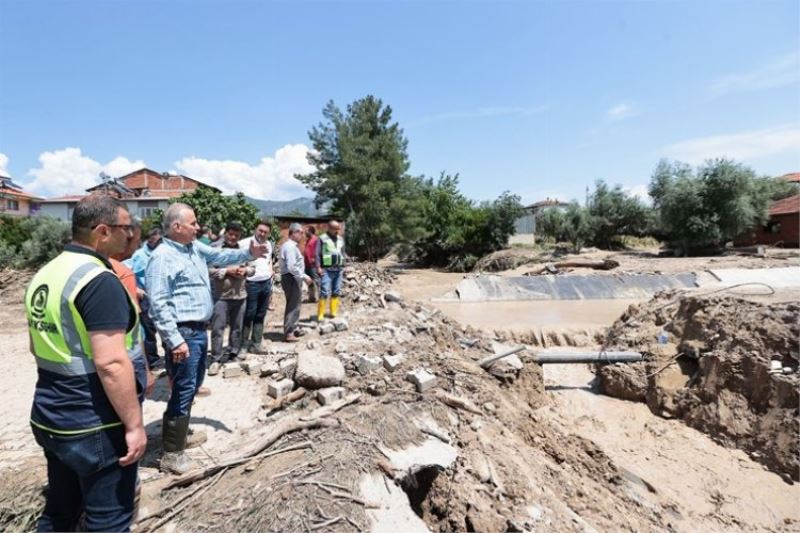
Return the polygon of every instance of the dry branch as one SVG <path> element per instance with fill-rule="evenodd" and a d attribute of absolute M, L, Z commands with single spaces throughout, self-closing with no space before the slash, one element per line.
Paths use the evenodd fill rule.
<path fill-rule="evenodd" d="M 324 417 L 334 413 L 344 407 L 359 401 L 361 394 L 357 393 L 348 396 L 329 405 L 318 408 L 311 412 L 308 416 L 300 418 L 301 421 L 309 421 L 315 419 Z"/>
<path fill-rule="evenodd" d="M 253 444 L 240 455 L 223 461 L 215 465 L 197 469 L 178 477 L 165 487 L 162 491 L 181 486 L 185 486 L 212 475 L 221 469 L 240 464 L 249 460 L 273 444 L 282 437 L 287 434 L 301 430 L 322 427 L 331 427 L 337 425 L 337 421 L 318 418 L 311 420 L 299 420 L 295 417 L 287 417 L 275 423 L 272 430 Z M 291 451 L 287 448 L 268 453 L 270 454 L 281 453 L 285 451 Z M 306 443 L 301 446 L 302 448 L 311 446 Z M 301 449 L 299 446 L 294 449 Z"/>
<path fill-rule="evenodd" d="M 302 398 L 306 394 L 307 390 L 301 387 L 296 390 L 278 399 L 273 400 L 271 403 L 265 405 L 266 415 L 268 416 L 274 412 L 279 410 L 286 406 L 287 404 L 292 403 Z"/>

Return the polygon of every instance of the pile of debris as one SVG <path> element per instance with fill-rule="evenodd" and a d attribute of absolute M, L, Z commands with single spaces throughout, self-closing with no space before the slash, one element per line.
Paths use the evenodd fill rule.
<path fill-rule="evenodd" d="M 787 480 L 798 480 L 800 463 L 800 446 L 797 441 L 800 376 L 798 369 L 800 326 L 800 305 L 793 303 L 761 303 L 730 296 L 688 296 L 670 292 L 657 296 L 647 303 L 632 306 L 612 327 L 606 340 L 606 348 L 634 349 L 645 354 L 646 362 L 627 365 L 611 365 L 600 368 L 599 374 L 601 387 L 606 394 L 628 400 L 646 402 L 654 414 L 678 418 L 723 444 L 742 449 Z"/>

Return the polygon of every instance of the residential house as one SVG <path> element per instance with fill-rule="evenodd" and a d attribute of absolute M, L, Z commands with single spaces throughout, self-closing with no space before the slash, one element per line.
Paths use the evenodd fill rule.
<path fill-rule="evenodd" d="M 188 176 L 160 173 L 147 168 L 143 168 L 124 176 L 114 179 L 106 179 L 101 183 L 86 190 L 87 194 L 65 196 L 42 200 L 40 214 L 50 216 L 64 220 L 70 220 L 75 206 L 85 195 L 100 193 L 112 195 L 124 202 L 130 212 L 143 218 L 149 216 L 157 209 L 165 210 L 168 205 L 170 199 L 191 192 L 201 185 L 217 191 L 220 190 Z"/>
<path fill-rule="evenodd" d="M 515 221 L 515 234 L 509 238 L 509 244 L 535 244 L 536 222 L 536 217 L 539 213 L 548 208 L 565 208 L 568 204 L 555 199 L 547 198 L 546 200 L 540 201 L 524 207 L 525 213 Z"/>
<path fill-rule="evenodd" d="M 40 202 L 44 199 L 21 190 L 23 189 L 14 183 L 10 177 L 0 175 L 0 214 L 15 216 L 25 216 L 34 215 L 39 211 Z"/>
<path fill-rule="evenodd" d="M 773 202 L 769 209 L 769 218 L 765 225 L 757 228 L 736 239 L 736 245 L 746 245 L 759 244 L 780 246 L 790 248 L 800 247 L 800 172 L 783 175 L 781 179 L 797 185 L 797 194 Z"/>

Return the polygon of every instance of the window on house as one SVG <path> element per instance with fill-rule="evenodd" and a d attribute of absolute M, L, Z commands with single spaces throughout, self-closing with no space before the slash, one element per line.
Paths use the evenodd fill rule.
<path fill-rule="evenodd" d="M 18 211 L 19 209 L 19 202 L 16 200 L 7 199 L 7 209 L 13 211 Z"/>
<path fill-rule="evenodd" d="M 155 208 L 151 207 L 140 207 L 139 210 L 139 215 L 141 218 L 145 218 L 150 216 L 152 215 Z"/>

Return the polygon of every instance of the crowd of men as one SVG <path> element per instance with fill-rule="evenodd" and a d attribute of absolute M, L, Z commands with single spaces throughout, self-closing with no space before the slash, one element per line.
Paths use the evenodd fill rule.
<path fill-rule="evenodd" d="M 37 526 L 40 531 L 74 531 L 80 522 L 89 531 L 128 531 L 134 516 L 134 502 L 138 489 L 138 463 L 147 447 L 141 405 L 155 383 L 152 369 L 161 364 L 157 338 L 161 338 L 170 393 L 163 416 L 161 470 L 178 475 L 195 467 L 184 450 L 206 438 L 202 432 L 194 432 L 188 427 L 195 396 L 211 393 L 203 384 L 206 374 L 215 375 L 226 360 L 235 360 L 242 352 L 263 353 L 264 328 L 273 288 L 275 257 L 269 221 L 259 221 L 252 235 L 244 238 L 245 228 L 232 220 L 218 240 L 211 232 L 203 232 L 190 205 L 174 203 L 165 211 L 161 228 L 152 228 L 141 246 L 141 226 L 120 202 L 107 195 L 91 195 L 78 202 L 72 216 L 72 241 L 63 252 L 37 272 L 26 291 L 25 302 L 31 349 L 37 363 L 38 377 L 31 414 L 32 431 L 47 460 L 48 488 L 45 508 Z M 309 301 L 318 301 L 317 320 L 324 320 L 326 304 L 331 317 L 337 315 L 345 256 L 340 224 L 331 220 L 324 235 L 317 237 L 315 228 L 292 223 L 279 253 L 280 284 L 286 298 L 282 340 L 295 343 L 304 332 L 298 325 L 304 283 L 309 286 Z M 223 351 L 225 329 L 229 329 L 227 348 Z M 210 360 L 207 329 L 211 328 Z"/>

